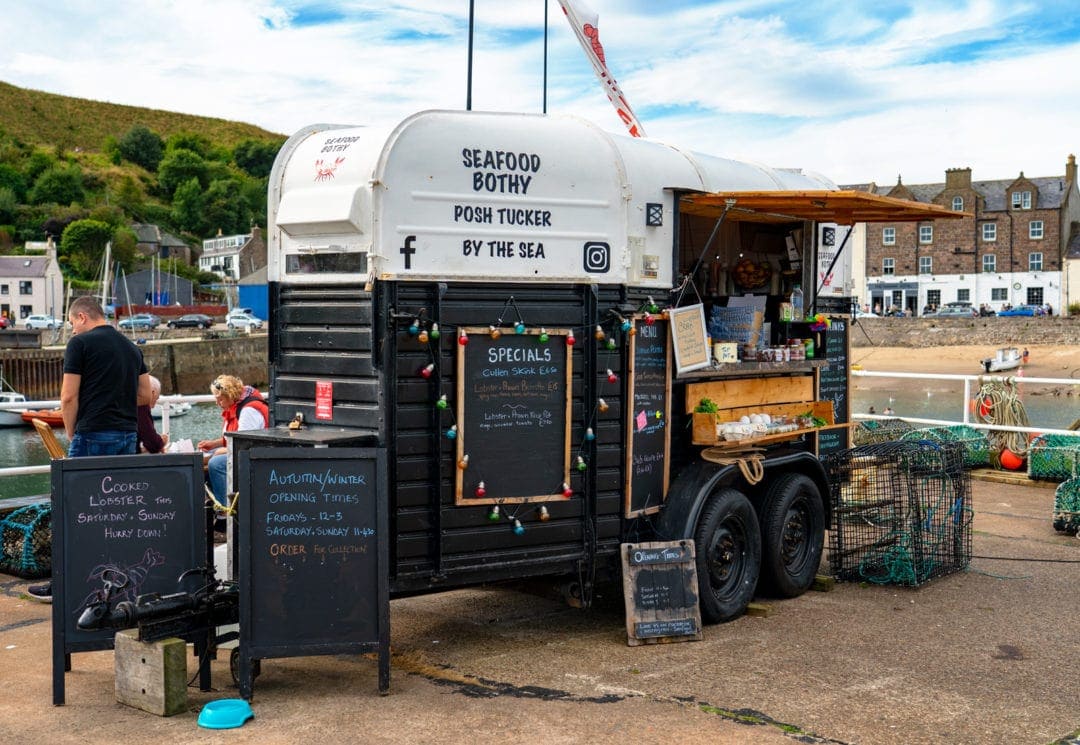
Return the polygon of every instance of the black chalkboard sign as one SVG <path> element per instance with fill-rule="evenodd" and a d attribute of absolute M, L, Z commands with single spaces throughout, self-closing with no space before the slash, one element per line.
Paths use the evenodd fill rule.
<path fill-rule="evenodd" d="M 832 401 L 834 410 L 834 420 L 836 424 L 846 423 L 850 421 L 849 319 L 833 317 L 825 334 L 825 352 L 828 366 L 820 370 L 818 399 Z M 821 455 L 849 448 L 850 429 L 846 427 L 839 427 L 818 433 L 818 454 Z"/>
<path fill-rule="evenodd" d="M 275 447 L 246 449 L 238 454 L 241 490 L 239 542 L 240 612 L 240 691 L 243 698 L 251 699 L 253 661 L 263 658 L 377 652 L 379 660 L 379 691 L 386 692 L 389 686 L 389 635 L 386 458 L 384 449 Z"/>
<path fill-rule="evenodd" d="M 626 460 L 625 513 L 627 517 L 659 511 L 666 496 L 669 482 L 668 464 L 670 448 L 670 364 L 669 323 L 663 320 L 655 320 L 651 323 L 641 319 L 634 319 L 636 333 L 630 340 L 627 400 L 633 403 L 626 424 Z"/>
<path fill-rule="evenodd" d="M 469 343 L 459 347 L 457 374 L 457 457 L 456 500 L 457 504 L 538 501 L 561 497 L 562 485 L 570 481 L 570 402 L 572 357 L 565 339 L 567 330 L 531 330 L 523 334 L 505 333 L 493 339 L 488 328 L 464 328 Z"/>
<path fill-rule="evenodd" d="M 621 544 L 622 563 L 628 644 L 633 646 L 664 641 L 681 641 L 698 640 L 702 638 L 694 543 L 691 539 L 679 541 Z"/>
<path fill-rule="evenodd" d="M 116 630 L 82 631 L 75 622 L 88 604 L 96 601 L 106 579 L 122 585 L 112 591 L 111 601 L 134 601 L 140 595 L 194 590 L 204 580 L 198 575 L 187 581 L 193 586 L 179 586 L 178 579 L 184 571 L 205 566 L 209 559 L 207 552 L 203 464 L 201 454 L 164 454 L 53 459 L 51 474 L 53 514 L 53 668 L 54 704 L 64 704 L 64 671 L 70 668 L 70 652 L 112 649 Z"/>

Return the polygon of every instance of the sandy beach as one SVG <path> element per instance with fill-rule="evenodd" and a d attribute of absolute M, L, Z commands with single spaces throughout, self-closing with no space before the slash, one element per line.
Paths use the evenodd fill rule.
<path fill-rule="evenodd" d="M 908 347 L 852 347 L 850 357 L 852 363 L 861 365 L 864 369 L 877 372 L 915 372 L 976 375 L 983 373 L 979 361 L 994 354 L 997 347 L 987 345 L 977 346 L 951 346 L 912 348 Z M 1066 345 L 1028 345 L 1029 361 L 1023 368 L 1023 374 L 1029 377 L 1058 378 L 1074 378 L 1080 381 L 1080 346 Z"/>

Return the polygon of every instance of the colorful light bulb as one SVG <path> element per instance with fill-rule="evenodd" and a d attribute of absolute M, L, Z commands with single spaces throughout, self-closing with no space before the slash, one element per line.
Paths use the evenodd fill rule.
<path fill-rule="evenodd" d="M 546 522 L 550 520 L 550 515 L 546 507 L 542 505 L 538 509 L 538 517 L 541 522 Z"/>
<path fill-rule="evenodd" d="M 577 460 L 576 465 L 578 472 L 584 472 L 587 468 L 587 464 L 582 456 L 577 456 Z"/>
<path fill-rule="evenodd" d="M 420 374 L 423 378 L 428 379 L 432 377 L 435 367 L 434 363 L 430 363 L 420 370 Z"/>
<path fill-rule="evenodd" d="M 590 427 L 585 430 L 584 440 L 591 441 L 595 440 L 595 434 L 593 429 Z"/>
<path fill-rule="evenodd" d="M 460 470 L 464 470 L 468 467 L 469 461 L 469 455 L 465 454 L 458 462 L 458 467 Z"/>
<path fill-rule="evenodd" d="M 637 335 L 637 329 L 635 326 L 631 326 L 627 331 L 628 336 L 632 337 Z"/>
<path fill-rule="evenodd" d="M 490 338 L 495 339 L 500 338 L 502 334 L 501 329 L 493 325 L 489 325 L 489 332 Z"/>
<path fill-rule="evenodd" d="M 573 491 L 569 484 L 563 481 L 562 488 L 562 494 L 564 498 L 568 499 L 572 497 Z"/>
<path fill-rule="evenodd" d="M 458 340 L 459 346 L 466 346 L 468 343 L 468 337 L 463 329 L 459 333 Z"/>
<path fill-rule="evenodd" d="M 408 328 L 408 333 L 412 336 L 417 336 L 420 330 L 420 322 L 419 318 L 418 318 L 413 320 L 413 321 Z"/>
<path fill-rule="evenodd" d="M 525 333 L 526 327 L 523 322 L 519 321 L 515 326 L 515 333 L 520 334 Z"/>
<path fill-rule="evenodd" d="M 655 324 L 655 318 L 651 313 L 647 312 L 644 314 L 644 318 L 646 325 L 651 326 Z"/>
<path fill-rule="evenodd" d="M 440 337 L 441 333 L 439 330 L 437 323 L 433 323 L 429 335 L 431 339 L 436 340 Z"/>
<path fill-rule="evenodd" d="M 429 339 L 429 332 L 425 329 L 420 331 L 418 338 L 419 341 L 423 343 L 427 343 Z"/>
<path fill-rule="evenodd" d="M 611 369 L 607 369 L 606 372 L 607 377 L 607 381 L 612 384 L 618 382 L 618 377 Z"/>
<path fill-rule="evenodd" d="M 628 319 L 622 317 L 621 324 L 621 328 L 624 332 L 628 332 L 632 327 L 632 322 Z"/>
<path fill-rule="evenodd" d="M 446 437 L 452 440 L 456 439 L 458 432 L 456 424 L 450 427 L 446 432 Z"/>
<path fill-rule="evenodd" d="M 513 531 L 517 536 L 524 535 L 525 529 L 519 519 L 515 518 L 513 521 Z"/>
<path fill-rule="evenodd" d="M 598 409 L 601 413 L 605 413 L 609 410 L 609 406 L 603 398 L 598 398 Z"/>
<path fill-rule="evenodd" d="M 655 313 L 658 311 L 658 307 L 654 300 L 652 296 L 648 296 L 648 311 L 651 313 Z"/>
<path fill-rule="evenodd" d="M 493 505 L 489 511 L 487 517 L 490 521 L 494 522 L 500 520 L 500 509 L 499 505 Z"/>
<path fill-rule="evenodd" d="M 597 325 L 595 329 L 594 336 L 596 340 L 605 340 L 605 333 L 601 326 Z"/>
<path fill-rule="evenodd" d="M 606 350 L 612 350 L 616 349 L 616 344 L 614 339 L 608 338 L 606 342 Z"/>
<path fill-rule="evenodd" d="M 442 410 L 448 409 L 448 404 L 447 395 L 443 394 L 436 403 L 436 407 Z"/>
<path fill-rule="evenodd" d="M 545 328 L 542 327 L 540 330 L 540 333 L 537 340 L 541 343 L 545 343 L 549 341 L 549 336 Z"/>
<path fill-rule="evenodd" d="M 576 341 L 573 331 L 570 331 L 566 338 L 565 342 L 567 346 L 573 346 Z"/>
<path fill-rule="evenodd" d="M 486 489 L 484 481 L 480 481 L 475 490 L 475 493 L 478 498 L 482 498 L 486 496 Z"/>

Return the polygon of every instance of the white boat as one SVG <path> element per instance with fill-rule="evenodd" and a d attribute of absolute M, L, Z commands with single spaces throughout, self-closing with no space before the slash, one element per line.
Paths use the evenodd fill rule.
<path fill-rule="evenodd" d="M 22 427 L 26 424 L 22 418 L 22 414 L 25 409 L 6 409 L 0 410 L 0 427 Z M 12 390 L 0 390 L 0 403 L 9 404 L 23 403 L 27 400 L 24 395 Z"/>
<path fill-rule="evenodd" d="M 169 401 L 169 414 L 170 418 L 182 416 L 188 413 L 192 407 L 192 404 L 188 402 L 177 402 Z M 158 404 L 151 408 L 151 416 L 155 419 L 163 419 L 163 403 L 166 403 L 162 398 Z"/>
<path fill-rule="evenodd" d="M 985 358 L 981 361 L 982 367 L 986 373 L 1000 372 L 1015 369 L 1019 367 L 1022 361 L 1022 355 L 1018 348 L 1014 347 L 1006 347 L 997 349 L 993 357 Z"/>

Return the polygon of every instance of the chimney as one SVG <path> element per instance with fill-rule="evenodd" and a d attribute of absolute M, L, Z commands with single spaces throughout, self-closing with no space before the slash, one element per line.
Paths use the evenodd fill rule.
<path fill-rule="evenodd" d="M 1077 174 L 1076 156 L 1073 154 L 1068 155 L 1065 173 L 1065 182 L 1072 184 L 1076 184 Z"/>
<path fill-rule="evenodd" d="M 971 189 L 971 167 L 959 168 L 947 169 L 945 172 L 946 180 L 945 189 L 950 190 Z"/>

